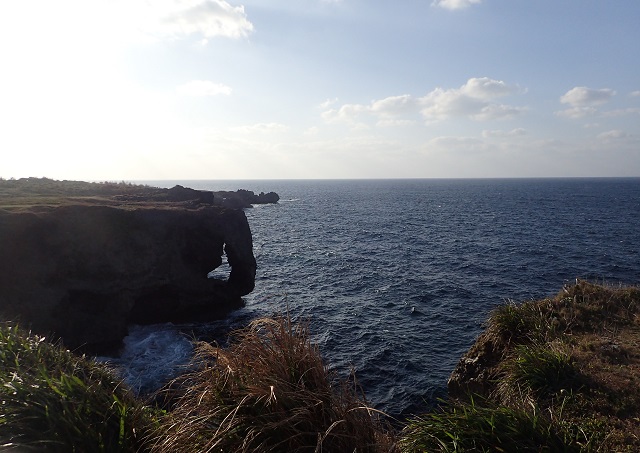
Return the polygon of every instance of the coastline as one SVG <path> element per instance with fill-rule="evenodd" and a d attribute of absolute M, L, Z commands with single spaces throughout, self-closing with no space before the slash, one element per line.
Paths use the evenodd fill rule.
<path fill-rule="evenodd" d="M 109 369 L 4 322 L 1 326 L 0 356 L 4 368 L 0 394 L 5 401 L 0 416 L 7 417 L 25 408 L 37 407 L 41 400 L 64 406 L 63 401 L 87 398 L 86 417 L 90 417 L 108 398 L 115 398 L 132 418 L 120 419 L 120 435 L 104 426 L 102 431 L 88 430 L 62 441 L 52 433 L 83 423 L 73 414 L 78 408 L 47 418 L 56 431 L 33 432 L 32 423 L 41 423 L 36 415 L 28 424 L 13 416 L 0 423 L 0 444 L 24 447 L 54 443 L 63 446 L 91 445 L 97 439 L 108 443 L 119 437 L 119 451 L 189 451 L 214 441 L 232 450 L 249 438 L 260 440 L 246 451 L 268 451 L 267 445 L 279 445 L 279 439 L 304 439 L 304 450 L 337 441 L 371 452 L 473 451 L 631 451 L 640 447 L 640 391 L 635 384 L 640 380 L 640 288 L 610 287 L 579 281 L 573 286 L 563 288 L 556 297 L 497 307 L 474 346 L 461 359 L 449 382 L 450 396 L 438 409 L 399 421 L 387 420 L 385 415 L 366 407 L 364 395 L 339 396 L 345 388 L 336 384 L 308 336 L 308 326 L 293 323 L 289 318 L 255 320 L 248 328 L 235 333 L 228 349 L 200 342 L 192 369 L 159 393 L 154 402 L 136 400 L 122 383 L 110 377 L 111 385 L 102 388 L 97 398 L 92 378 L 98 371 L 112 375 Z M 336 404 L 332 398 L 352 402 L 329 418 L 330 425 L 337 423 L 346 431 L 321 425 L 315 418 L 297 420 L 320 429 L 318 435 L 306 431 L 293 438 L 292 409 L 298 418 L 314 407 Z M 79 388 L 62 390 L 56 382 L 73 382 Z M 286 364 L 290 361 L 302 375 L 290 375 Z M 216 398 L 204 400 L 205 395 L 219 395 L 224 392 L 224 404 Z M 217 431 L 207 426 L 224 426 L 228 419 L 235 423 Z M 195 427 L 199 434 L 197 445 L 189 432 Z M 357 406 L 360 416 L 345 419 Z M 75 363 L 71 368 L 59 368 L 60 363 Z M 262 426 L 259 433 L 249 434 L 257 426 Z M 316 374 L 312 379 L 308 374 L 312 368 Z M 79 392 L 72 398 L 65 392 Z M 11 359 L 19 354 L 21 361 Z"/>
<path fill-rule="evenodd" d="M 638 366 L 637 308 L 640 303 L 637 290 L 632 288 L 614 288 L 578 281 L 575 286 L 566 286 L 558 296 L 528 303 L 503 305 L 491 315 L 486 328 L 455 369 L 449 386 L 452 399 L 441 408 L 426 414 L 412 414 L 402 431 L 390 431 L 395 436 L 399 436 L 402 451 L 413 451 L 406 435 L 414 435 L 414 442 L 439 420 L 463 412 L 481 417 L 508 413 L 508 420 L 531 421 L 544 425 L 546 430 L 554 434 L 553 441 L 567 442 L 572 448 L 566 451 L 587 451 L 597 445 L 615 449 L 622 446 L 636 447 L 638 410 L 640 399 L 628 391 L 640 378 L 636 373 Z M 539 370 L 541 364 L 554 363 L 553 374 L 544 373 L 532 384 L 520 376 L 511 380 L 504 378 L 521 364 L 542 357 L 543 361 L 533 362 Z M 54 197 L 43 203 L 35 203 L 37 214 L 61 205 L 87 204 L 97 201 L 86 194 L 62 202 Z M 180 210 L 198 210 L 202 200 L 189 199 L 170 202 Z M 137 199 L 129 194 L 117 201 L 129 204 L 129 209 L 138 209 L 150 201 Z M 12 197 L 8 211 L 27 211 L 31 208 L 21 200 Z M 496 380 L 508 383 L 496 388 Z M 456 428 L 463 434 L 466 426 L 461 425 Z M 559 407 L 563 408 L 561 414 L 552 412 Z M 469 401 L 468 392 L 475 394 L 473 400 Z M 594 369 L 601 375 L 589 375 Z"/>

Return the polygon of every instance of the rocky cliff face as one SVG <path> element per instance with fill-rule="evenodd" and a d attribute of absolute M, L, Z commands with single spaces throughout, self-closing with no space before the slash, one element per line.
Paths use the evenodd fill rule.
<path fill-rule="evenodd" d="M 243 211 L 210 206 L 191 207 L 171 206 L 141 206 L 71 205 L 32 207 L 27 210 L 0 210 L 0 319 L 17 320 L 38 333 L 62 337 L 66 347 L 100 353 L 120 345 L 130 323 L 172 322 L 215 319 L 242 305 L 242 297 L 253 290 L 256 270 L 250 229 Z M 224 253 L 232 270 L 227 280 L 209 279 L 206 274 L 220 265 Z"/>

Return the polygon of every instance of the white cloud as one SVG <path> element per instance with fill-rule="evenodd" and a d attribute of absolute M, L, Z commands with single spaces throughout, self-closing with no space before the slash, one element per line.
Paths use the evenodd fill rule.
<path fill-rule="evenodd" d="M 633 97 L 640 97 L 640 90 L 636 90 L 638 91 L 634 91 L 630 93 L 630 96 Z"/>
<path fill-rule="evenodd" d="M 355 123 L 360 115 L 360 114 L 368 112 L 368 107 L 360 104 L 345 104 L 338 109 L 331 109 L 324 112 L 321 115 L 324 120 L 328 122 L 343 122 L 351 124 Z"/>
<path fill-rule="evenodd" d="M 205 96 L 226 95 L 230 95 L 232 91 L 231 88 L 223 84 L 204 80 L 193 80 L 177 88 L 177 92 L 182 95 L 189 96 L 199 96 L 197 97 Z"/>
<path fill-rule="evenodd" d="M 326 109 L 330 107 L 338 102 L 338 97 L 334 98 L 327 99 L 318 106 L 322 109 Z"/>
<path fill-rule="evenodd" d="M 585 87 L 574 87 L 566 93 L 560 98 L 560 102 L 564 104 L 568 104 L 574 107 L 581 107 L 602 105 L 610 100 L 616 93 L 615 91 L 608 88 L 600 89 L 592 89 Z"/>
<path fill-rule="evenodd" d="M 464 85 L 457 89 L 448 89 L 436 88 L 425 96 L 417 98 L 407 94 L 387 97 L 379 100 L 375 100 L 368 104 L 344 104 L 339 108 L 326 110 L 322 114 L 323 119 L 328 122 L 343 122 L 354 125 L 363 126 L 362 122 L 367 115 L 377 117 L 379 126 L 406 125 L 415 123 L 419 113 L 428 121 L 441 120 L 453 117 L 467 117 L 473 120 L 482 121 L 510 118 L 525 112 L 526 108 L 496 103 L 495 99 L 514 93 L 518 90 L 502 81 L 484 77 L 469 79 Z M 330 105 L 329 100 L 322 105 Z"/>
<path fill-rule="evenodd" d="M 249 35 L 254 29 L 253 25 L 247 18 L 243 6 L 234 7 L 224 0 L 163 0 L 156 2 L 140 3 L 124 2 L 123 5 L 135 20 L 139 22 L 138 26 L 146 32 L 159 37 L 180 38 L 193 35 L 199 35 L 206 40 L 216 37 L 241 38 Z"/>
<path fill-rule="evenodd" d="M 515 89 L 508 86 L 505 82 L 491 79 L 486 77 L 479 78 L 472 78 L 467 81 L 467 83 L 460 88 L 460 92 L 475 98 L 484 99 L 490 99 L 507 95 L 513 93 Z"/>
<path fill-rule="evenodd" d="M 433 0 L 432 6 L 440 7 L 445 9 L 454 10 L 466 8 L 472 5 L 481 3 L 481 0 Z"/>
<path fill-rule="evenodd" d="M 604 141 L 611 141 L 623 139 L 630 137 L 630 135 L 623 131 L 619 130 L 609 130 L 598 135 L 597 138 Z"/>
<path fill-rule="evenodd" d="M 382 127 L 403 126 L 414 124 L 415 120 L 406 117 L 418 115 L 418 105 L 416 100 L 410 95 L 400 95 L 372 101 L 369 105 L 359 104 L 345 104 L 337 109 L 330 109 L 323 112 L 321 116 L 326 122 L 331 123 L 342 122 L 350 125 L 355 128 L 362 129 L 367 129 L 368 127 L 364 121 L 366 116 L 373 116 L 379 119 L 376 125 Z M 322 105 L 331 105 L 326 102 Z"/>
<path fill-rule="evenodd" d="M 517 128 L 509 131 L 499 130 L 486 130 L 482 131 L 482 136 L 485 138 L 507 138 L 512 137 L 523 136 L 527 134 L 527 131 L 523 128 Z"/>
<path fill-rule="evenodd" d="M 467 117 L 480 121 L 513 117 L 522 113 L 525 109 L 521 107 L 517 107 L 494 103 L 492 100 L 515 92 L 515 88 L 509 86 L 502 81 L 495 80 L 484 77 L 469 79 L 466 84 L 457 89 L 447 89 L 437 88 L 419 100 L 420 104 L 423 105 L 422 114 L 428 120 L 440 120 L 456 116 Z"/>
<path fill-rule="evenodd" d="M 438 120 L 447 118 L 451 116 L 466 116 L 475 114 L 481 111 L 487 104 L 485 101 L 466 95 L 459 90 L 454 89 L 446 90 L 437 88 L 421 99 L 421 103 L 425 106 L 422 110 L 422 114 L 428 119 Z"/>
<path fill-rule="evenodd" d="M 582 118 L 586 116 L 592 115 L 596 113 L 597 109 L 593 107 L 580 107 L 576 106 L 571 108 L 554 112 L 558 116 L 574 119 Z"/>
<path fill-rule="evenodd" d="M 416 104 L 414 99 L 412 99 L 411 95 L 402 95 L 398 96 L 394 96 L 375 101 L 372 102 L 369 110 L 373 113 L 383 117 L 387 117 L 415 113 L 416 109 Z"/>
<path fill-rule="evenodd" d="M 501 104 L 490 104 L 485 106 L 484 106 L 480 112 L 470 115 L 471 118 L 477 121 L 486 121 L 512 118 L 519 115 L 527 110 L 525 107 L 518 107 Z"/>

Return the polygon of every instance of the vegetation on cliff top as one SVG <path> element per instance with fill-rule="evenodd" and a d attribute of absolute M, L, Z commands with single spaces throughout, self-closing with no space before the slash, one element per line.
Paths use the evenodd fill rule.
<path fill-rule="evenodd" d="M 231 346 L 226 350 L 203 343 L 199 344 L 195 357 L 197 368 L 177 380 L 179 398 L 174 408 L 161 422 L 158 436 L 152 451 L 165 452 L 221 451 L 228 452 L 301 452 L 305 451 L 348 452 L 387 452 L 393 449 L 393 437 L 390 430 L 382 423 L 380 414 L 367 406 L 354 381 L 340 382 L 328 371 L 316 346 L 311 342 L 307 325 L 294 323 L 287 317 L 257 319 L 247 327 L 233 334 Z"/>
<path fill-rule="evenodd" d="M 450 381 L 450 401 L 438 411 L 413 419 L 405 430 L 404 442 L 413 451 L 529 451 L 632 452 L 640 450 L 640 288 L 615 288 L 578 281 L 575 286 L 565 287 L 555 298 L 499 306 L 491 314 L 485 330 L 455 370 Z"/>
<path fill-rule="evenodd" d="M 156 206 L 169 203 L 174 204 L 178 202 L 196 202 L 196 204 L 212 204 L 232 208 L 246 208 L 256 204 L 277 203 L 280 197 L 274 192 L 256 194 L 250 190 L 242 189 L 235 191 L 213 191 L 195 190 L 177 185 L 170 189 L 156 187 L 128 182 L 92 182 L 64 180 L 60 181 L 47 178 L 37 178 L 32 177 L 17 179 L 0 179 L 0 209 L 17 210 L 38 206 L 58 206 L 70 204 L 92 204 L 115 205 L 122 207 L 139 207 L 150 204 Z"/>
<path fill-rule="evenodd" d="M 15 325 L 3 324 L 0 328 L 0 450 L 71 452 L 114 452 L 135 451 L 141 447 L 152 426 L 151 409 L 135 398 L 113 371 L 101 364 L 70 352 L 59 345 L 50 344 L 44 338 L 29 334 Z"/>
<path fill-rule="evenodd" d="M 162 411 L 134 399 L 108 369 L 6 324 L 0 331 L 0 449 L 5 445 L 45 447 L 52 451 L 234 451 L 417 452 L 566 451 L 585 452 L 638 451 L 640 447 L 640 289 L 614 288 L 579 281 L 553 298 L 519 304 L 508 303 L 493 310 L 486 328 L 452 375 L 451 398 L 432 412 L 411 418 L 399 429 L 391 429 L 380 413 L 368 408 L 353 378 L 341 383 L 327 369 L 310 337 L 307 325 L 294 323 L 287 317 L 259 320 L 233 335 L 230 347 L 223 349 L 201 342 L 192 369 L 166 388 L 167 404 Z"/>

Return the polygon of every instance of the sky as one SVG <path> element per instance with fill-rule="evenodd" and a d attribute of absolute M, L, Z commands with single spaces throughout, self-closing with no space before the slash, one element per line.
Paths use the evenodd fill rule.
<path fill-rule="evenodd" d="M 105 180 L 407 178 L 459 178 L 640 176 L 640 2 L 636 0 L 28 0 L 0 2 L 0 178 L 43 177 L 58 179 Z"/>

